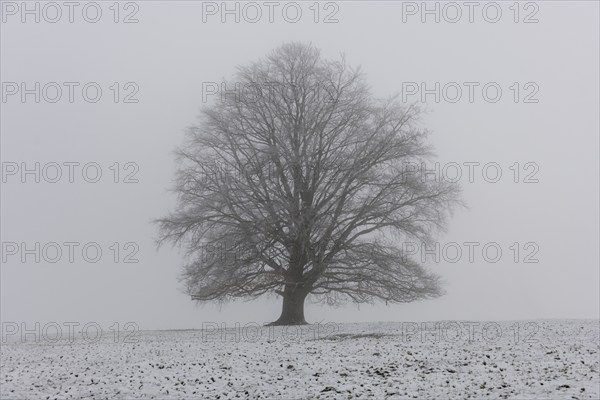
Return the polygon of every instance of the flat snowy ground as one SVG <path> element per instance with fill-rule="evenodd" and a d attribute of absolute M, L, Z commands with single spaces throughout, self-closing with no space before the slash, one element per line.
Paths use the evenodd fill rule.
<path fill-rule="evenodd" d="M 81 399 L 122 398 L 295 399 L 398 399 L 403 398 L 432 399 L 485 399 L 498 398 L 531 399 L 600 399 L 599 346 L 599 321 L 589 320 L 543 321 L 477 322 L 400 323 L 326 324 L 284 328 L 258 328 L 255 324 L 218 330 L 215 325 L 207 325 L 205 330 L 143 331 L 128 339 L 138 343 L 124 343 L 123 335 L 115 339 L 114 332 L 105 332 L 100 340 L 88 343 L 76 332 L 72 341 L 66 333 L 59 343 L 49 343 L 46 337 L 36 341 L 30 337 L 24 342 L 17 334 L 4 339 L 1 349 L 0 394 L 3 399 L 35 399 L 74 398 Z"/>

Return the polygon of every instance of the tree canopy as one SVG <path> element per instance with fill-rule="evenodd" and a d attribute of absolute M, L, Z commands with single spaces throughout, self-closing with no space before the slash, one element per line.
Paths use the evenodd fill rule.
<path fill-rule="evenodd" d="M 408 239 L 431 244 L 436 232 L 444 228 L 452 207 L 459 203 L 460 187 L 439 179 L 424 179 L 419 169 L 434 155 L 427 141 L 428 131 L 421 126 L 419 106 L 399 103 L 397 96 L 383 100 L 373 97 L 361 71 L 347 66 L 344 57 L 339 60 L 325 60 L 314 46 L 288 42 L 265 57 L 240 68 L 211 104 L 203 108 L 198 123 L 187 130 L 185 144 L 177 150 L 178 171 L 174 190 L 178 197 L 176 210 L 159 221 L 161 243 L 167 241 L 182 245 L 188 262 L 183 268 L 182 280 L 193 299 L 203 301 L 251 298 L 275 292 L 283 297 L 283 310 L 277 324 L 305 323 L 303 306 L 307 295 L 333 305 L 348 300 L 360 303 L 378 300 L 397 303 L 436 297 L 442 294 L 439 277 L 403 253 L 402 243 Z"/>

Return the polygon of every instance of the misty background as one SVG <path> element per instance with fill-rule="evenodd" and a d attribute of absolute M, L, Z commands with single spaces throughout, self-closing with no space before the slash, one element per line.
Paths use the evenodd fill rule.
<path fill-rule="evenodd" d="M 1 234 L 3 243 L 95 242 L 104 250 L 97 264 L 84 261 L 79 246 L 75 251 L 75 262 L 70 263 L 65 253 L 57 263 L 21 261 L 20 255 L 5 255 L 0 272 L 1 322 L 97 322 L 104 328 L 114 323 L 136 322 L 141 329 L 194 328 L 205 322 L 268 322 L 280 315 L 280 297 L 222 305 L 197 306 L 180 291 L 181 252 L 169 246 L 156 250 L 157 229 L 150 221 L 165 216 L 176 205 L 171 189 L 175 170 L 173 150 L 182 143 L 185 128 L 195 122 L 203 100 L 203 82 L 221 83 L 235 72 L 235 67 L 264 56 L 285 41 L 312 42 L 326 58 L 338 58 L 343 51 L 350 66 L 361 65 L 374 94 L 381 98 L 399 93 L 407 82 L 421 83 L 480 82 L 472 103 L 467 100 L 467 89 L 456 103 L 428 98 L 424 126 L 428 127 L 440 163 L 480 162 L 471 184 L 463 165 L 461 183 L 469 210 L 459 210 L 450 221 L 448 232 L 438 238 L 442 246 L 451 242 L 499 243 L 504 253 L 498 263 L 485 262 L 478 246 L 473 264 L 464 252 L 458 263 L 428 261 L 431 269 L 445 278 L 447 295 L 435 300 L 401 305 L 352 305 L 339 308 L 307 304 L 306 317 L 309 322 L 410 321 L 463 319 L 490 320 L 599 317 L 599 84 L 599 5 L 595 2 L 538 2 L 537 23 L 515 23 L 508 3 L 502 3 L 503 16 L 498 23 L 486 22 L 477 10 L 472 24 L 464 14 L 459 23 L 420 21 L 420 14 L 403 19 L 403 2 L 337 2 L 336 23 L 315 23 L 309 3 L 302 3 L 303 17 L 296 23 L 287 22 L 276 8 L 273 24 L 265 14 L 258 23 L 221 21 L 220 14 L 203 19 L 201 2 L 138 1 L 137 23 L 115 23 L 108 3 L 103 4 L 103 17 L 97 24 L 85 22 L 76 10 L 74 22 L 21 22 L 19 16 L 6 15 L 1 28 L 1 81 L 21 83 L 80 82 L 72 104 L 65 89 L 58 103 L 37 102 L 29 95 L 23 104 L 19 94 L 3 98 L 1 106 L 1 155 L 4 173 L 9 163 L 39 164 L 72 162 L 100 164 L 103 175 L 98 183 L 85 182 L 78 167 L 73 184 L 64 175 L 58 183 L 34 182 L 31 176 L 22 184 L 20 174 L 6 176 L 1 195 Z M 82 100 L 80 88 L 88 82 L 97 82 L 104 92 L 97 104 Z M 502 179 L 492 184 L 481 177 L 481 165 L 492 162 L 502 166 Z M 496 81 L 504 91 L 496 104 L 483 100 L 480 87 Z M 125 243 L 136 243 L 138 263 L 123 263 Z M 526 162 L 536 163 L 538 183 L 524 183 Z M 528 241 L 538 245 L 537 263 L 523 263 Z M 138 183 L 125 183 L 125 163 L 136 163 Z M 523 103 L 528 81 L 537 84 L 536 103 Z M 122 103 L 132 87 L 138 87 L 137 103 Z M 515 103 L 510 85 L 520 82 L 520 101 Z M 520 163 L 520 181 L 515 184 L 511 164 Z M 509 247 L 516 241 L 521 247 L 518 263 Z M 115 241 L 121 247 L 117 263 L 110 248 Z M 114 103 L 112 83 L 119 82 L 119 102 Z M 114 183 L 114 162 L 119 162 L 119 183 Z M 333 9 L 321 9 L 320 20 Z M 409 96 L 407 100 L 420 102 L 420 96 Z M 121 9 L 120 18 L 132 11 Z"/>

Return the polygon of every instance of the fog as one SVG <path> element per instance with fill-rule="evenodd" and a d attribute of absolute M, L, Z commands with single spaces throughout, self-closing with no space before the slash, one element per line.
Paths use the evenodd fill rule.
<path fill-rule="evenodd" d="M 220 3 L 145 1 L 119 4 L 118 16 L 110 3 L 100 3 L 101 17 L 94 23 L 96 9 L 80 2 L 69 23 L 69 8 L 57 2 L 63 17 L 38 2 L 39 15 L 23 13 L 20 2 L 2 2 L 1 51 L 1 144 L 2 178 L 1 209 L 2 263 L 0 271 L 2 323 L 95 322 L 108 329 L 113 323 L 135 322 L 141 329 L 201 328 L 203 322 L 269 322 L 278 317 L 282 301 L 277 296 L 249 302 L 197 305 L 181 291 L 180 274 L 183 257 L 177 246 L 156 248 L 157 228 L 151 221 L 164 216 L 177 205 L 172 189 L 175 170 L 173 150 L 183 142 L 185 128 L 194 123 L 204 100 L 216 101 L 202 89 L 231 77 L 236 68 L 264 56 L 286 41 L 302 41 L 320 48 L 324 57 L 337 58 L 344 52 L 349 65 L 361 67 L 378 98 L 399 94 L 404 100 L 427 106 L 423 124 L 430 129 L 440 168 L 453 177 L 457 171 L 469 208 L 455 212 L 447 232 L 438 237 L 440 261 L 425 251 L 425 262 L 446 281 L 446 295 L 434 300 L 398 305 L 352 305 L 334 308 L 310 303 L 305 314 L 308 322 L 409 321 L 466 319 L 491 320 L 599 317 L 599 55 L 598 3 L 557 1 L 520 4 L 517 13 L 510 3 L 499 2 L 500 16 L 484 2 L 471 11 L 459 3 L 461 15 L 439 3 L 438 23 L 435 14 L 422 13 L 420 2 L 321 2 L 317 20 L 313 3 L 297 3 L 301 17 L 282 2 L 269 19 L 269 9 L 258 1 L 262 16 L 238 3 L 239 14 L 222 13 Z"/>

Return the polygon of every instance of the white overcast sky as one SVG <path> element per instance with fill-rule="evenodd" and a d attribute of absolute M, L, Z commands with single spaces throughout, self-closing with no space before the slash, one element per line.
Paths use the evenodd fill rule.
<path fill-rule="evenodd" d="M 82 16 L 83 1 L 74 11 L 74 23 L 69 23 L 68 9 L 62 5 L 62 20 L 49 24 L 56 10 L 46 9 L 38 23 L 3 2 L 1 37 L 1 80 L 3 84 L 1 123 L 1 153 L 5 181 L 2 185 L 1 227 L 4 261 L 1 268 L 1 322 L 95 322 L 108 327 L 113 322 L 134 322 L 144 329 L 201 327 L 202 322 L 268 322 L 280 316 L 280 298 L 197 307 L 180 289 L 178 278 L 183 255 L 174 247 L 155 248 L 156 227 L 149 222 L 173 209 L 174 148 L 182 143 L 184 128 L 194 122 L 202 103 L 202 82 L 219 82 L 231 76 L 236 66 L 257 59 L 286 41 L 313 42 L 327 58 L 345 53 L 349 64 L 362 67 L 375 95 L 382 97 L 398 93 L 409 84 L 424 82 L 428 88 L 455 82 L 465 90 L 456 104 L 445 100 L 455 96 L 450 87 L 438 104 L 429 94 L 424 124 L 433 131 L 431 138 L 440 162 L 462 164 L 464 197 L 470 208 L 456 213 L 439 243 L 479 242 L 472 264 L 465 252 L 457 263 L 427 261 L 431 268 L 446 279 L 446 297 L 413 304 L 330 308 L 310 304 L 305 317 L 310 321 L 404 321 L 472 319 L 598 318 L 599 314 L 599 155 L 599 5 L 593 1 L 554 1 L 520 4 L 517 24 L 513 2 L 497 2 L 503 12 L 498 23 L 487 22 L 482 13 L 486 1 L 475 7 L 471 23 L 466 6 L 459 22 L 450 23 L 456 12 L 440 3 L 440 23 L 431 15 L 410 14 L 421 2 L 334 2 L 326 9 L 321 3 L 319 20 L 331 13 L 338 23 L 315 23 L 312 2 L 301 2 L 302 16 L 295 24 L 283 19 L 281 2 L 270 24 L 266 6 L 258 23 L 210 14 L 203 23 L 202 2 L 142 1 L 119 11 L 119 19 L 134 11 L 139 23 L 115 23 L 111 2 L 101 3 L 102 15 L 98 23 L 87 23 Z M 73 183 L 68 183 L 66 165 L 59 183 L 35 182 L 31 174 L 23 184 L 20 174 L 10 175 L 12 166 L 33 168 L 37 161 L 50 175 L 52 163 L 78 162 Z M 78 242 L 71 264 L 65 252 L 57 263 L 35 262 L 32 254 L 21 262 L 22 242 L 31 249 L 36 244 Z M 27 94 L 24 103 L 11 82 L 33 88 L 35 82 L 62 84 L 63 97 L 54 104 Z M 88 183 L 81 178 L 81 164 L 97 162 L 104 174 L 98 183 Z M 85 262 L 80 253 L 84 243 L 97 242 L 104 252 L 98 263 Z M 83 84 L 95 82 L 104 90 L 98 103 L 87 102 L 80 93 Z M 503 175 L 497 183 L 485 182 L 481 167 L 488 162 L 499 164 Z M 487 243 L 497 243 L 504 253 L 497 263 L 486 262 L 481 249 Z M 119 162 L 120 182 L 136 163 L 138 183 L 113 183 L 114 163 Z M 482 86 L 493 82 L 503 90 L 497 103 L 484 100 Z M 112 83 L 118 82 L 120 101 L 137 86 L 136 103 L 113 102 Z M 122 263 L 128 242 L 137 243 L 139 263 Z M 476 162 L 474 181 L 469 183 L 465 163 Z M 78 82 L 71 104 L 65 82 Z M 114 263 L 111 243 L 120 243 L 119 263 Z M 476 82 L 472 104 L 464 82 Z M 538 263 L 522 262 L 535 249 Z M 486 7 L 486 19 L 494 19 L 494 5 Z M 519 183 L 514 183 L 514 163 L 519 162 Z M 538 182 L 522 182 L 530 172 Z M 420 102 L 420 95 L 410 95 L 407 100 Z M 516 263 L 514 258 L 515 241 L 520 249 Z M 88 18 L 94 18 L 94 9 L 87 6 Z M 538 23 L 522 23 L 526 16 Z M 20 244 L 14 256 L 12 243 Z M 55 96 L 48 86 L 47 97 Z"/>

